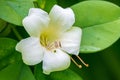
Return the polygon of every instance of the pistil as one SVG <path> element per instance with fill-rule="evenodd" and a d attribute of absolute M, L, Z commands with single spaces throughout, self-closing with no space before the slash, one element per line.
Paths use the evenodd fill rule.
<path fill-rule="evenodd" d="M 82 68 L 82 65 L 78 64 L 71 56 L 71 59 L 77 67 Z M 84 62 L 79 56 L 75 56 L 87 67 L 89 67 L 89 65 Z"/>

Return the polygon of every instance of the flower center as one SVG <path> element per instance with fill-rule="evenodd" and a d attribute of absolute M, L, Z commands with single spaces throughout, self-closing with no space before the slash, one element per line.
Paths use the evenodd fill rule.
<path fill-rule="evenodd" d="M 56 48 L 60 48 L 61 46 L 61 44 L 59 40 L 58 40 L 60 36 L 60 31 L 55 29 L 56 28 L 53 28 L 49 27 L 51 28 L 46 28 L 43 30 L 42 31 L 40 37 L 40 41 L 41 45 L 45 47 L 46 49 L 51 50 L 55 49 Z"/>

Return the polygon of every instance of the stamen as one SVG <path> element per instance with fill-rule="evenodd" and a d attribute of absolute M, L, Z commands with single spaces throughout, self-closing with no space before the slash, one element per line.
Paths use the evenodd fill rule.
<path fill-rule="evenodd" d="M 41 38 L 40 43 L 44 46 L 48 45 L 47 44 L 47 40 L 46 35 L 42 36 L 44 35 L 40 36 L 40 40 Z"/>
<path fill-rule="evenodd" d="M 61 47 L 61 42 L 59 40 L 59 46 L 61 49 L 62 45 Z"/>
<path fill-rule="evenodd" d="M 48 42 L 46 47 L 49 51 L 50 50 L 58 48 L 62 48 L 61 47 L 60 41 L 55 41 L 51 43 Z"/>
<path fill-rule="evenodd" d="M 80 68 L 82 68 L 82 66 L 77 63 L 72 57 L 70 57 L 71 59 L 75 64 L 77 66 Z"/>
<path fill-rule="evenodd" d="M 79 56 L 75 56 L 87 67 L 89 67 L 89 65 L 84 62 Z"/>
<path fill-rule="evenodd" d="M 45 35 L 44 39 L 45 43 L 44 41 L 46 47 L 47 45 L 47 39 Z"/>
<path fill-rule="evenodd" d="M 54 49 L 54 45 L 53 47 L 54 43 L 53 42 L 48 44 L 47 44 L 46 48 L 49 50 L 50 50 Z"/>
<path fill-rule="evenodd" d="M 58 42 L 56 41 L 54 42 L 55 46 L 54 44 L 55 48 L 56 48 L 60 47 L 59 46 Z"/>

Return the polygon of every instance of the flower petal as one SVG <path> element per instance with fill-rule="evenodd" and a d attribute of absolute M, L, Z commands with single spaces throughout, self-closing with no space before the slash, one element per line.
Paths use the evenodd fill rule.
<path fill-rule="evenodd" d="M 63 30 L 64 31 L 65 31 L 71 27 L 72 27 L 73 23 L 74 25 L 75 19 L 74 14 L 71 8 L 68 8 L 64 9 L 61 7 L 57 5 L 55 5 L 50 12 L 50 14 L 49 15 L 51 20 L 50 23 L 52 26 L 57 27 L 57 30 L 59 28 Z"/>
<path fill-rule="evenodd" d="M 63 50 L 69 53 L 70 54 L 78 55 L 79 53 L 80 46 L 81 38 L 82 30 L 81 29 L 77 27 L 74 27 L 68 31 L 64 33 L 60 41 L 61 43 L 62 50 Z"/>
<path fill-rule="evenodd" d="M 58 49 L 56 50 L 55 51 L 55 52 L 46 51 L 44 55 L 43 62 L 43 73 L 48 74 L 49 74 L 54 71 L 58 71 L 66 69 L 70 66 L 70 56 L 64 52 Z"/>
<path fill-rule="evenodd" d="M 40 42 L 38 38 L 33 37 L 29 37 L 29 38 L 21 40 L 16 46 L 16 50 L 22 53 L 22 58 L 24 63 L 28 65 L 34 65 L 40 63 L 43 59 L 43 49 L 41 45 L 40 46 Z"/>
<path fill-rule="evenodd" d="M 28 16 L 23 19 L 23 25 L 28 33 L 29 33 L 30 36 L 39 37 L 40 35 L 41 29 L 42 29 L 48 26 L 50 18 L 49 20 L 49 18 L 48 14 L 44 11 L 40 9 L 36 8 L 31 8 L 29 11 L 29 12 Z"/>

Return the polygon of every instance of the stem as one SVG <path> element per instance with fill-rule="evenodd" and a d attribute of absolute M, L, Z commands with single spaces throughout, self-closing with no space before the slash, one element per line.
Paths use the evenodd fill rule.
<path fill-rule="evenodd" d="M 44 9 L 45 8 L 46 0 L 36 0 L 38 1 L 33 1 L 34 6 L 35 8 L 39 8 Z"/>
<path fill-rule="evenodd" d="M 18 33 L 17 29 L 13 26 L 11 28 L 18 39 L 19 40 L 23 39 L 22 38 L 22 36 Z"/>
<path fill-rule="evenodd" d="M 35 8 L 39 8 L 39 6 L 37 2 L 38 1 L 33 1 L 34 6 Z"/>

